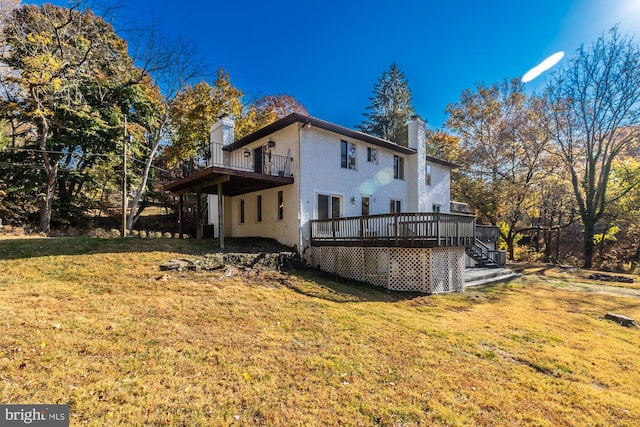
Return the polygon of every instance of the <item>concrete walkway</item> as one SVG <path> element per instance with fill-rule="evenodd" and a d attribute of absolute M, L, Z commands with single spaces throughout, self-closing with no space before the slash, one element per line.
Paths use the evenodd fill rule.
<path fill-rule="evenodd" d="M 464 273 L 465 281 L 465 288 L 510 280 L 522 276 L 518 273 L 515 273 L 507 268 L 480 268 L 467 268 Z"/>

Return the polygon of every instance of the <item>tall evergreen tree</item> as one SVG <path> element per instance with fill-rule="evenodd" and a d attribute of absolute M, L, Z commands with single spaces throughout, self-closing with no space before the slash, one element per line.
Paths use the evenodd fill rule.
<path fill-rule="evenodd" d="M 407 128 L 406 123 L 414 113 L 411 93 L 406 77 L 394 61 L 388 70 L 384 71 L 373 89 L 373 95 L 370 99 L 372 104 L 366 108 L 367 112 L 363 113 L 365 120 L 355 127 L 362 131 L 406 146 L 408 142 Z"/>

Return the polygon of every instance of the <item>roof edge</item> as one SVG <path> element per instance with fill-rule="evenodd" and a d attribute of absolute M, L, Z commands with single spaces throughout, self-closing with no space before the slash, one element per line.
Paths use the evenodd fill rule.
<path fill-rule="evenodd" d="M 233 151 L 241 148 L 249 144 L 276 132 L 294 123 L 300 123 L 304 125 L 308 125 L 339 134 L 347 137 L 356 139 L 405 154 L 416 154 L 416 150 L 397 144 L 393 142 L 335 124 L 310 116 L 299 113 L 293 113 L 268 125 L 224 147 L 223 150 L 228 151 Z"/>

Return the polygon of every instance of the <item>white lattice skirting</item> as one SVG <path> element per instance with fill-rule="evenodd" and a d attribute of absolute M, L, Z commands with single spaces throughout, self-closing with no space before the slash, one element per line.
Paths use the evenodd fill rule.
<path fill-rule="evenodd" d="M 351 247 L 321 246 L 311 248 L 310 264 L 324 271 L 346 278 L 361 281 L 392 290 L 431 293 L 460 292 L 464 286 L 465 254 L 464 247 L 422 248 Z"/>

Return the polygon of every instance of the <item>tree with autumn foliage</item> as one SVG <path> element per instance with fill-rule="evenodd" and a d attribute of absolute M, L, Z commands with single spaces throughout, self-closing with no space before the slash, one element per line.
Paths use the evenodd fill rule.
<path fill-rule="evenodd" d="M 80 191 L 83 184 L 83 170 L 87 170 L 104 158 L 103 154 L 114 152 L 122 139 L 122 123 L 124 115 L 147 102 L 144 92 L 138 89 L 145 75 L 145 71 L 135 67 L 127 51 L 127 44 L 116 35 L 111 25 L 80 4 L 67 8 L 45 4 L 41 6 L 23 5 L 12 10 L 2 30 L 6 49 L 0 60 L 2 79 L 20 91 L 20 103 L 11 110 L 29 124 L 35 135 L 35 147 L 38 157 L 33 157 L 31 161 L 40 166 L 42 184 L 40 199 L 40 228 L 45 232 L 50 232 L 52 212 L 57 189 L 63 204 Z M 4 95 L 1 102 L 5 108 L 12 101 Z"/>
<path fill-rule="evenodd" d="M 448 118 L 446 124 L 453 134 L 460 137 L 465 178 L 458 184 L 461 200 L 470 203 L 478 211 L 478 218 L 500 226 L 501 237 L 506 244 L 511 259 L 513 259 L 515 242 L 520 234 L 532 226 L 526 221 L 527 213 L 534 202 L 533 194 L 536 184 L 545 178 L 546 174 L 541 162 L 545 156 L 548 139 L 542 127 L 542 105 L 537 98 L 526 95 L 519 79 L 508 79 L 491 85 L 479 84 L 475 90 L 464 90 L 458 102 L 447 106 Z"/>
<path fill-rule="evenodd" d="M 603 35 L 589 47 L 581 46 L 574 57 L 554 74 L 554 79 L 548 84 L 545 95 L 550 117 L 548 131 L 558 153 L 558 157 L 568 168 L 579 214 L 584 228 L 583 239 L 584 268 L 591 268 L 595 249 L 594 237 L 598 223 L 604 220 L 609 205 L 626 193 L 611 194 L 609 184 L 614 165 L 621 154 L 640 136 L 640 47 L 632 36 L 621 34 L 618 28 L 614 26 L 607 37 Z M 628 183 L 625 190 L 629 192 L 638 185 L 637 181 Z"/>
<path fill-rule="evenodd" d="M 212 85 L 204 81 L 184 88 L 177 96 L 171 107 L 173 133 L 171 143 L 165 151 L 165 159 L 169 165 L 176 165 L 181 162 L 204 158 L 209 145 L 209 130 L 222 114 L 229 114 L 233 116 L 235 121 L 235 137 L 240 138 L 294 112 L 308 114 L 307 109 L 292 96 L 288 95 L 270 95 L 261 97 L 248 106 L 243 103 L 244 92 L 231 83 L 229 73 L 220 67 L 217 74 L 217 78 Z"/>
<path fill-rule="evenodd" d="M 218 119 L 224 113 L 233 115 L 236 120 L 236 131 L 241 134 L 245 128 L 250 127 L 243 121 L 244 115 L 244 107 L 242 102 L 243 92 L 232 84 L 228 72 L 219 67 L 213 86 L 203 80 L 192 86 L 186 86 L 179 92 L 170 106 L 172 125 L 172 137 L 171 142 L 164 152 L 165 160 L 171 165 L 197 158 L 206 158 L 205 154 L 209 144 L 210 128 Z"/>
<path fill-rule="evenodd" d="M 253 119 L 254 130 L 259 129 L 277 120 L 285 117 L 293 113 L 298 113 L 306 115 L 309 114 L 305 106 L 298 101 L 291 95 L 281 94 L 277 95 L 266 95 L 259 98 L 249 105 L 249 114 Z"/>

